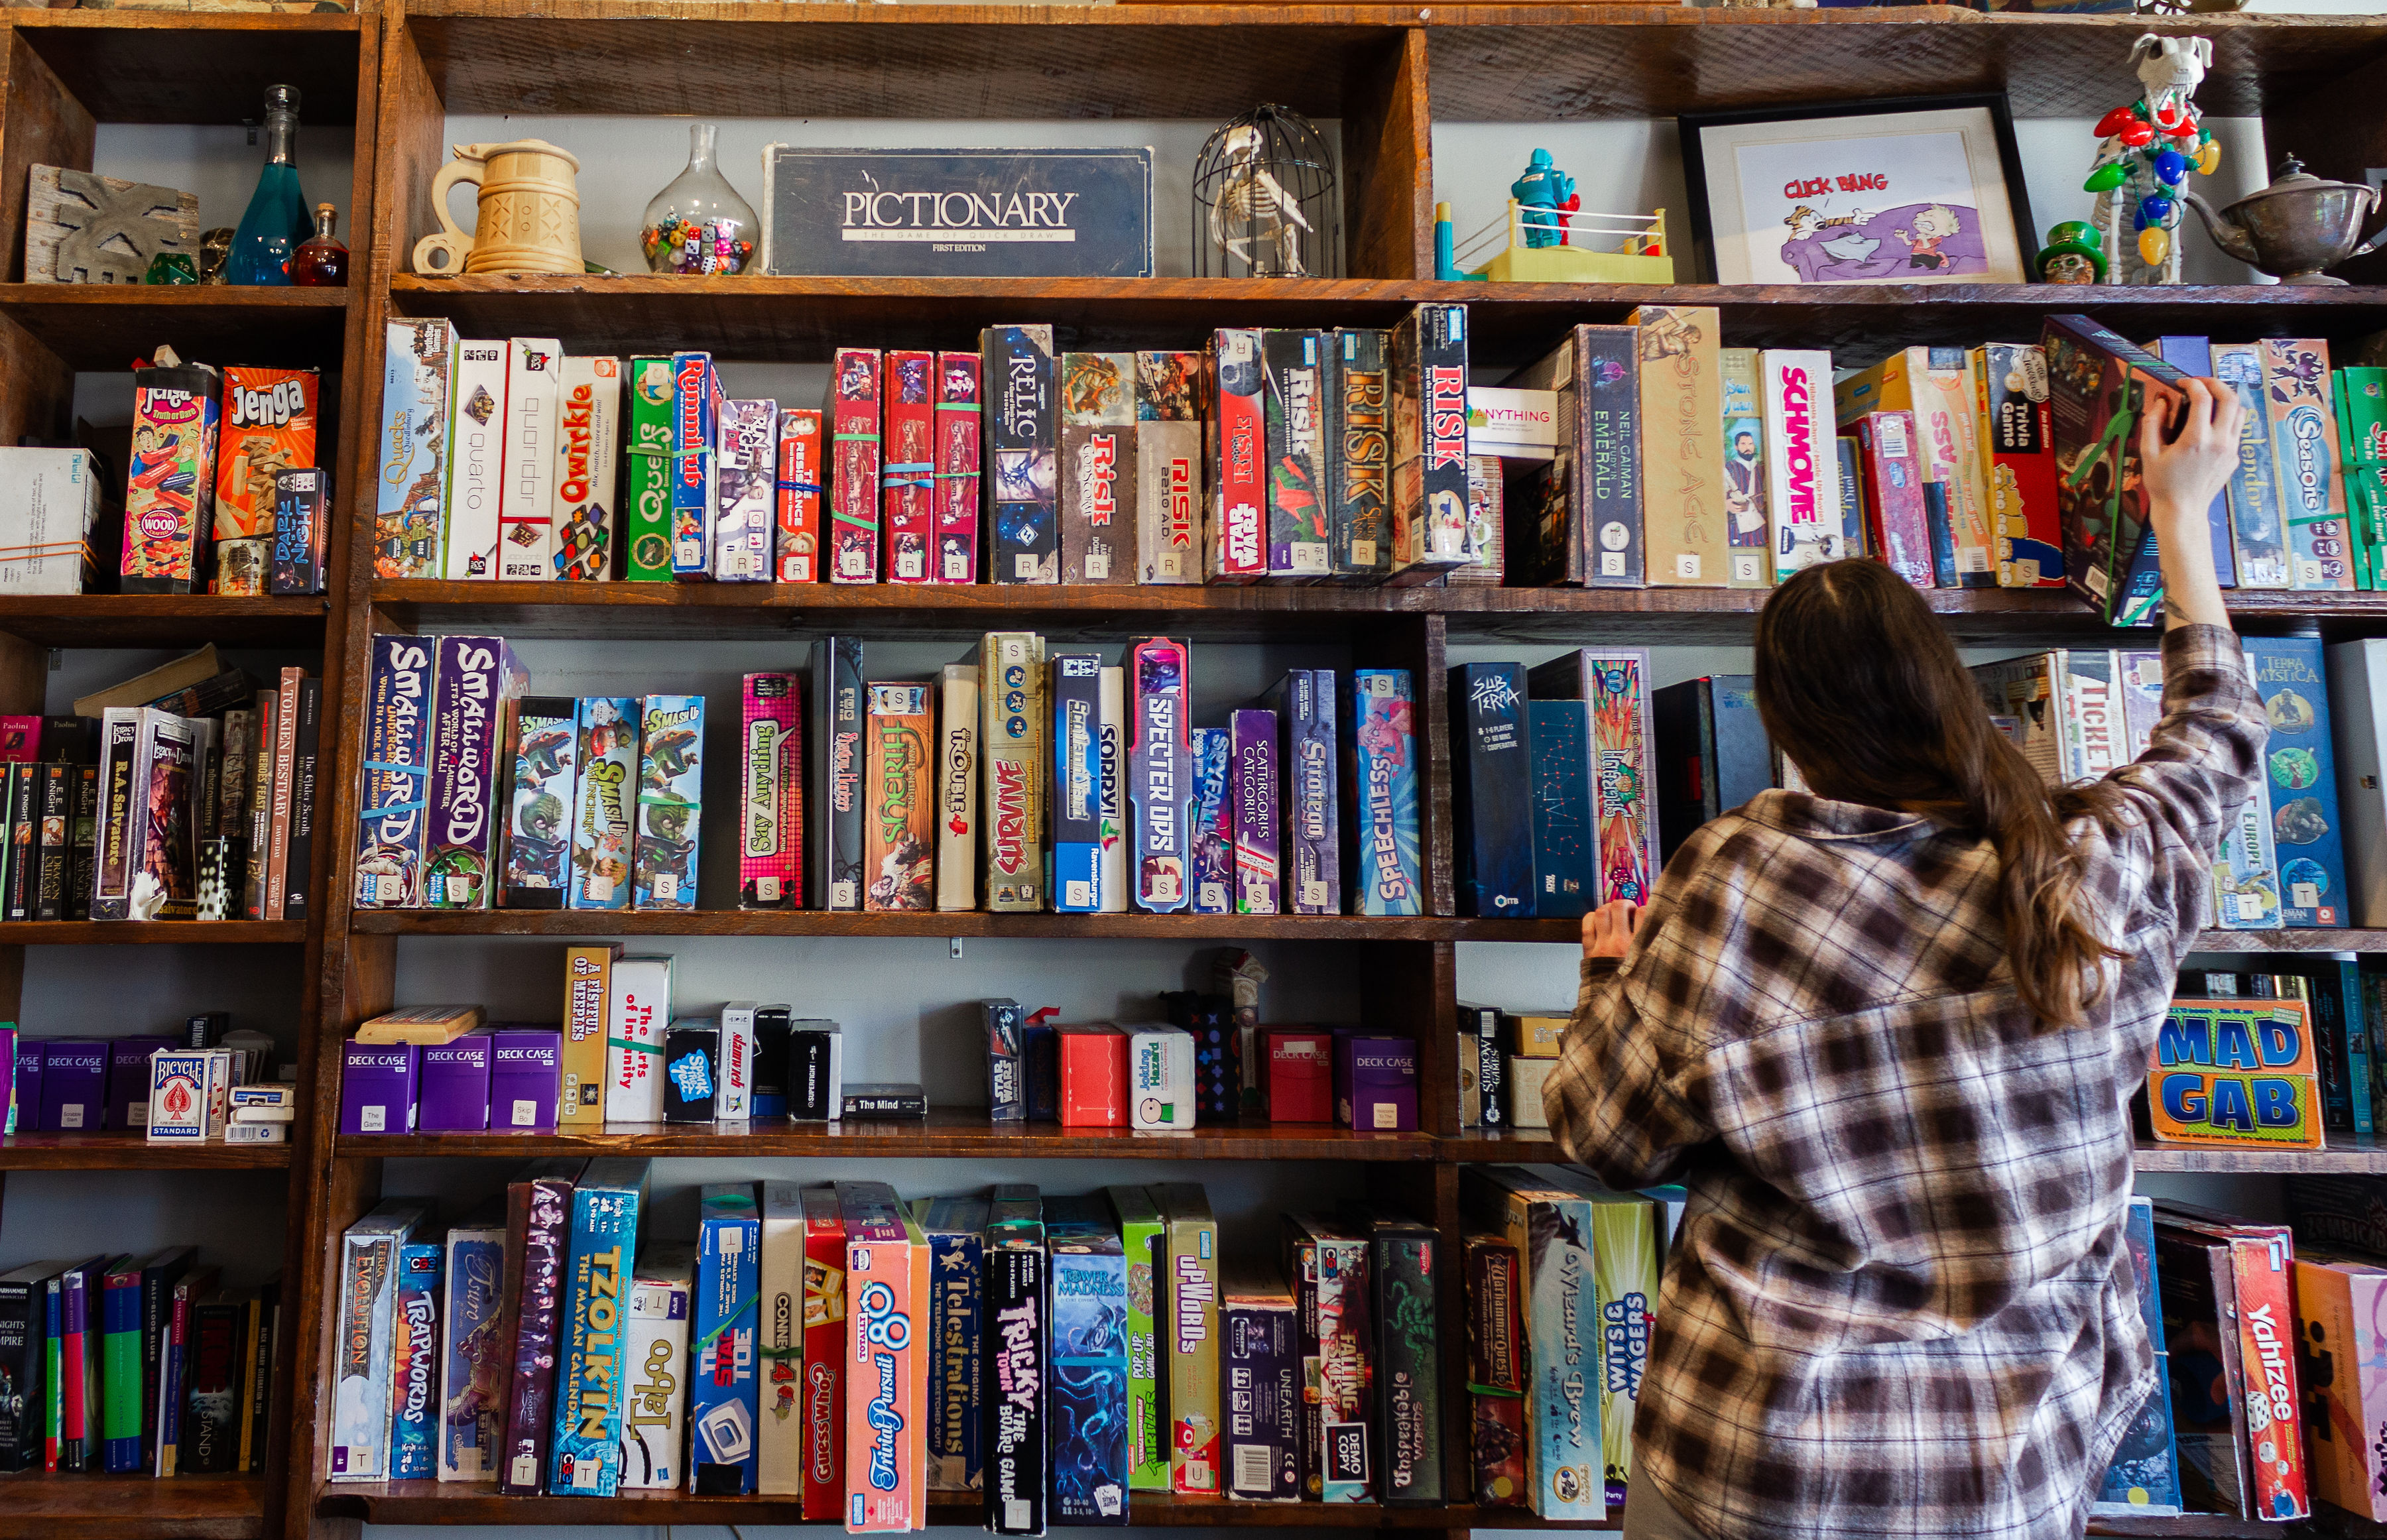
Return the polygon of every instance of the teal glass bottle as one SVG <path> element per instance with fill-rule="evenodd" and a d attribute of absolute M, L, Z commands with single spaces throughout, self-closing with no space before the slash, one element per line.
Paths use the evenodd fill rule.
<path fill-rule="evenodd" d="M 226 267 L 226 282 L 245 285 L 289 285 L 288 263 L 296 249 L 313 234 L 313 225 L 294 159 L 301 93 L 292 85 L 272 85 L 266 90 L 263 126 L 266 158 L 258 186 L 234 234 Z"/>

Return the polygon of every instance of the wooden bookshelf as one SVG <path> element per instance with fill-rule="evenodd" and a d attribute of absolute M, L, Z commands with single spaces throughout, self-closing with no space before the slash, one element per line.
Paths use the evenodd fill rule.
<path fill-rule="evenodd" d="M 1431 280 L 1433 123 L 1611 120 L 1863 95 L 2005 90 L 2019 118 L 2103 113 L 2130 42 L 2143 31 L 2213 38 L 2204 111 L 2263 117 L 2273 146 L 2349 180 L 2387 158 L 2387 130 L 2342 110 L 2387 86 L 2387 19 L 2285 16 L 2024 17 L 1947 8 L 1700 9 L 1627 5 L 1397 6 L 863 5 L 640 0 L 385 0 L 369 15 L 10 9 L 0 122 L 0 442 L 64 435 L 77 371 L 115 371 L 163 341 L 209 362 L 315 362 L 326 370 L 325 432 L 336 471 L 331 594 L 319 600 L 104 595 L 0 599 L 0 711 L 39 710 L 43 648 L 225 646 L 319 652 L 335 741 L 319 801 L 314 916 L 283 923 L 0 925 L 0 1019 L 17 1011 L 25 946 L 136 944 L 297 948 L 232 955 L 301 978 L 298 1143 L 151 1151 L 132 1134 L 24 1135 L 0 1142 L 0 1169 L 287 1170 L 289 1319 L 269 1480 L 12 1477 L 0 1482 L 0 1536 L 352 1536 L 358 1525 L 793 1523 L 785 1502 L 650 1494 L 609 1500 L 498 1497 L 487 1486 L 329 1483 L 318 1443 L 332 1346 L 336 1236 L 380 1197 L 387 1161 L 612 1153 L 714 1159 L 1338 1161 L 1459 1240 L 1458 1171 L 1471 1162 L 1559 1158 L 1547 1132 L 1458 1129 L 1454 1051 L 1459 941 L 1572 943 L 1575 921 L 1474 920 L 1455 914 L 1443 677 L 1453 645 L 1748 645 L 1762 595 L 1723 590 L 881 587 L 380 582 L 354 529 L 371 527 L 385 321 L 444 315 L 468 335 L 549 335 L 578 353 L 707 347 L 731 360 L 817 363 L 839 343 L 964 345 L 988 322 L 1052 320 L 1081 347 L 1189 346 L 1218 325 L 1380 324 L 1423 299 L 1467 302 L 1476 361 L 1490 367 L 1535 358 L 1575 321 L 1614 322 L 1643 302 L 1715 306 L 1731 346 L 1823 345 L 1857 362 L 1895 346 L 2034 335 L 2046 315 L 2085 308 L 2128 334 L 2318 335 L 2343 343 L 2387 327 L 2387 285 L 2066 290 L 2028 285 L 1852 288 L 1441 284 Z M 1355 664 L 1407 667 L 1417 679 L 1426 913 L 1408 917 L 352 912 L 350 865 L 367 637 L 379 629 L 562 639 L 969 638 L 997 627 L 1112 640 L 1154 631 L 1214 642 L 1345 645 Z M 1251 1123 L 1170 1135 L 989 1125 L 975 1108 L 940 1108 L 926 1121 L 339 1137 L 335 1046 L 361 1020 L 395 1004 L 399 952 L 428 938 L 609 938 L 1094 940 L 1340 943 L 1368 1022 L 1418 1040 L 1422 1127 L 1411 1136 Z M 1266 100 L 1342 122 L 1346 278 L 1301 281 L 419 278 L 409 268 L 455 114 L 686 116 L 718 111 L 727 80 L 747 117 L 1217 120 Z M 345 205 L 353 287 L 330 292 L 47 285 L 20 282 L 26 165 L 91 166 L 96 123 L 236 124 L 282 80 L 301 84 L 307 142 L 349 135 L 357 171 Z M 1512 1510 L 1137 1501 L 1142 1527 L 1560 1528 Z M 1957 641 L 1980 648 L 2128 644 L 2064 593 L 1965 590 L 1926 596 Z M 2387 595 L 2238 594 L 2230 607 L 2245 628 L 2387 637 Z M 2140 1149 L 2141 1169 L 2169 1172 L 2387 1171 L 2387 1152 L 2364 1140 L 2317 1153 Z M 2204 953 L 2387 952 L 2387 931 L 2208 932 Z M 2277 1528 L 2199 1516 L 2098 1521 L 2100 1534 L 2250 1537 Z M 1464 1395 L 1446 1393 L 1446 1491 L 1465 1492 Z M 1446 1387 L 1463 1385 L 1463 1343 L 1446 1332 Z M 1444 1319 L 1459 1319 L 1459 1269 L 1445 1269 Z M 975 1505 L 943 1505 L 937 1523 L 975 1523 Z M 2346 271 L 2387 277 L 2387 257 Z"/>

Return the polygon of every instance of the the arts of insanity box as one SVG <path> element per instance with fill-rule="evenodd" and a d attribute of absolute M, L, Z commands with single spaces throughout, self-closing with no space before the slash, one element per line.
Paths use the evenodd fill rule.
<path fill-rule="evenodd" d="M 672 574 L 683 580 L 707 578 L 712 574 L 714 528 L 718 511 L 717 437 L 724 396 L 711 354 L 702 352 L 678 352 L 672 356 L 673 400 L 669 495 Z"/>
<path fill-rule="evenodd" d="M 926 584 L 937 581 L 933 562 L 936 520 L 934 493 L 935 354 L 918 350 L 890 350 L 883 356 L 883 458 L 881 501 L 884 581 L 898 584 Z"/>
<path fill-rule="evenodd" d="M 572 1191 L 570 1242 L 562 1289 L 555 1357 L 555 1416 L 549 1480 L 549 1491 L 611 1497 L 617 1490 L 621 1467 L 623 1420 L 627 1398 L 626 1347 L 619 1312 L 634 1266 L 639 1211 L 648 1187 L 650 1164 L 647 1160 L 609 1158 L 590 1161 Z"/>
<path fill-rule="evenodd" d="M 234 366 L 223 370 L 221 438 L 215 486 L 213 538 L 232 540 L 275 534 L 273 477 L 278 471 L 317 467 L 319 376 L 315 371 Z"/>
<path fill-rule="evenodd" d="M 1282 1217 L 1283 1270 L 1299 1307 L 1299 1343 L 1304 1360 L 1300 1464 L 1304 1497 L 1329 1502 L 1368 1501 L 1373 1491 L 1372 1432 L 1375 1396 L 1369 1362 L 1373 1348 L 1367 1239 L 1337 1220 L 1311 1214 L 1293 1213 Z"/>
<path fill-rule="evenodd" d="M 984 1512 L 986 1528 L 998 1534 L 1041 1535 L 1046 1531 L 1046 1398 L 1051 1378 L 1052 1334 L 1048 1308 L 1045 1233 L 1036 1188 L 1023 1184 L 999 1184 L 991 1191 L 983 1259 L 984 1280 L 979 1306 L 988 1375 L 983 1399 Z"/>
<path fill-rule="evenodd" d="M 374 527 L 374 575 L 382 579 L 436 576 L 447 483 L 449 404 L 455 339 L 451 323 L 442 319 L 392 320 L 386 325 L 379 441 L 380 450 Z M 142 448 L 136 434 L 134 452 Z"/>
<path fill-rule="evenodd" d="M 928 1262 L 926 1239 L 890 1185 L 878 1182 L 839 1182 L 835 1189 L 845 1223 L 847 1261 L 845 1524 L 852 1534 L 926 1528 L 928 1332 Z"/>
<path fill-rule="evenodd" d="M 1267 577 L 1272 581 L 1312 582 L 1327 577 L 1331 572 L 1324 358 L 1326 335 L 1316 331 L 1272 329 L 1261 333 L 1266 461 L 1266 525 Z"/>
<path fill-rule="evenodd" d="M 523 697 L 516 702 L 514 744 L 506 832 L 503 907 L 558 910 L 564 906 L 570 884 L 571 827 L 578 754 L 577 701 L 571 697 Z"/>
<path fill-rule="evenodd" d="M 1354 668 L 1342 701 L 1344 741 L 1344 796 L 1352 812 L 1344 824 L 1344 861 L 1358 896 L 1359 915 L 1422 915 L 1422 867 L 1418 860 L 1418 748 L 1416 705 L 1406 668 Z"/>
<path fill-rule="evenodd" d="M 671 1021 L 673 961 L 669 956 L 617 957 L 613 961 L 606 1060 L 607 1079 L 604 1106 L 605 1121 L 660 1122 L 663 1117 L 663 1036 Z"/>
<path fill-rule="evenodd" d="M 133 371 L 133 410 L 120 567 L 122 590 L 129 593 L 192 593 L 204 591 L 214 524 L 221 378 L 213 367 L 196 363 Z M 430 538 L 436 542 L 439 487 L 435 467 L 430 491 Z M 390 443 L 391 456 L 402 466 L 410 463 L 411 442 Z M 402 384 L 385 411 L 406 411 L 408 392 Z M 444 417 L 445 390 L 442 385 L 435 415 L 426 402 L 425 414 Z M 445 380 L 445 347 L 439 359 L 440 379 Z M 392 367 L 399 361 L 393 345 Z"/>
<path fill-rule="evenodd" d="M 926 1285 L 930 1343 L 928 1371 L 928 1486 L 931 1491 L 975 1492 L 982 1485 L 986 1342 L 979 1311 L 989 1207 L 984 1198 L 943 1197 L 916 1199 L 912 1208 L 928 1246 L 928 1270 Z"/>
<path fill-rule="evenodd" d="M 941 352 L 937 355 L 938 377 L 934 447 L 935 582 L 971 585 L 979 580 L 979 525 L 982 493 L 982 452 L 981 357 L 975 353 Z"/>
<path fill-rule="evenodd" d="M 815 907 L 829 910 L 859 911 L 863 906 L 864 872 L 863 814 L 866 719 L 862 643 L 857 637 L 823 637 L 813 649 L 812 681 L 816 726 L 814 740 L 823 764 L 823 794 L 816 817 L 818 824 Z"/>
<path fill-rule="evenodd" d="M 771 399 L 724 399 L 721 404 L 714 444 L 715 513 L 711 575 L 719 582 L 769 582 L 773 577 L 777 438 L 777 406 Z"/>
<path fill-rule="evenodd" d="M 792 673 L 747 674 L 743 681 L 740 751 L 740 906 L 747 908 L 796 908 L 802 900 L 804 832 L 801 679 Z"/>
<path fill-rule="evenodd" d="M 501 756 L 529 676 L 503 638 L 491 637 L 439 637 L 429 734 L 428 837 L 424 861 L 424 902 L 433 909 L 481 909 L 492 906 L 501 854 L 501 835 L 496 796 L 505 770 Z"/>
<path fill-rule="evenodd" d="M 1205 353 L 1206 397 L 1212 410 L 1206 426 L 1208 581 L 1224 584 L 1253 583 L 1267 576 L 1267 479 L 1262 334 L 1255 329 L 1215 331 Z"/>
<path fill-rule="evenodd" d="M 1064 353 L 1060 362 L 1061 418 L 1059 456 L 1061 545 L 1061 581 L 1066 584 L 1126 584 L 1137 581 L 1137 528 L 1129 505 L 1137 486 L 1137 445 L 1135 413 L 1135 356 L 1130 353 Z"/>
<path fill-rule="evenodd" d="M 1200 510 L 1203 484 L 1203 431 L 1197 396 L 1203 381 L 1203 358 L 1199 353 L 1144 352 L 1135 354 L 1135 471 L 1137 571 L 1132 580 L 1148 585 L 1198 584 L 1203 580 L 1205 562 Z"/>
<path fill-rule="evenodd" d="M 1393 554 L 1389 582 L 1397 586 L 1425 583 L 1477 560 L 1468 538 L 1468 433 L 1466 307 L 1457 305 L 1419 305 L 1392 333 L 1392 369 L 1394 398 L 1392 505 Z"/>
<path fill-rule="evenodd" d="M 1047 890 L 1044 857 L 1044 757 L 1047 751 L 1046 669 L 1042 639 L 1032 633 L 988 633 L 981 641 L 982 779 L 986 907 L 992 912 L 1035 912 L 1044 908 Z"/>
<path fill-rule="evenodd" d="M 864 907 L 872 912 L 924 912 L 935 907 L 933 869 L 935 844 L 935 802 L 932 779 L 934 727 L 928 685 L 916 683 L 873 683 L 867 687 L 865 791 Z"/>
<path fill-rule="evenodd" d="M 677 401 L 672 359 L 666 355 L 629 359 L 624 448 L 625 451 L 622 492 L 624 513 L 624 557 L 621 576 L 632 581 L 671 581 L 674 577 L 672 523 L 672 450 Z"/>
<path fill-rule="evenodd" d="M 757 1491 L 759 1379 L 757 1356 L 759 1273 L 761 1269 L 760 1223 L 752 1183 L 707 1184 L 701 1190 L 689 1367 L 689 1489 L 697 1496 L 745 1496 Z"/>
<path fill-rule="evenodd" d="M 1045 324 L 990 327 L 981 333 L 982 392 L 987 409 L 983 427 L 993 482 L 991 497 L 990 577 L 996 583 L 1053 584 L 1060 581 L 1060 536 L 1057 502 L 1059 396 L 1053 329 Z"/>
<path fill-rule="evenodd" d="M 1372 329 L 1340 329 L 1326 334 L 1322 393 L 1326 410 L 1325 463 L 1330 468 L 1321 484 L 1327 494 L 1331 576 L 1337 582 L 1373 583 L 1389 575 L 1392 549 L 1390 517 L 1392 448 L 1389 332 Z"/>
<path fill-rule="evenodd" d="M 1072 1432 L 1050 1464 L 1052 1518 L 1066 1524 L 1126 1524 L 1129 1521 L 1129 1393 L 1124 1320 L 1127 1305 L 1127 1258 L 1108 1205 L 1100 1196 L 1046 1198 L 1043 1213 L 1051 1261 L 1051 1410 L 1055 1428 Z"/>
<path fill-rule="evenodd" d="M 774 576 L 780 583 L 807 583 L 820 581 L 825 452 L 822 411 L 782 408 L 778 417 L 776 463 Z"/>
<path fill-rule="evenodd" d="M 1273 1270 L 1229 1269 L 1221 1286 L 1220 1374 L 1223 1383 L 1226 1496 L 1244 1500 L 1298 1502 L 1301 1498 L 1301 1420 L 1306 1389 L 1296 1301 Z"/>
<path fill-rule="evenodd" d="M 1189 858 L 1187 816 L 1191 799 L 1190 741 L 1187 722 L 1190 701 L 1190 647 L 1184 642 L 1161 637 L 1138 640 L 1130 648 L 1129 667 L 1133 691 L 1128 789 L 1133 810 L 1130 881 L 1137 908 L 1151 913 L 1178 912 L 1187 907 Z"/>
<path fill-rule="evenodd" d="M 1280 838 L 1283 854 L 1283 880 L 1288 910 L 1298 915 L 1340 915 L 1343 907 L 1341 820 L 1337 804 L 1335 682 L 1332 670 L 1290 669 L 1263 697 L 1263 705 L 1276 713 L 1281 732 Z"/>

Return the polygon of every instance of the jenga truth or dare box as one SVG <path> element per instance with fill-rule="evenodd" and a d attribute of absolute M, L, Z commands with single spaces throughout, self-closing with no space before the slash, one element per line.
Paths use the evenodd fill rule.
<path fill-rule="evenodd" d="M 2255 1144 L 2319 1150 L 2323 1142 L 2314 1036 L 2305 1004 L 2291 1000 L 2174 1001 L 2151 1056 L 2148 1099 L 2153 1135 L 2161 1142 L 2209 1145 Z"/>

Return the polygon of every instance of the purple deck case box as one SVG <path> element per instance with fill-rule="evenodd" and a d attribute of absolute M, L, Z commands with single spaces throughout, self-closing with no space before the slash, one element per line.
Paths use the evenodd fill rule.
<path fill-rule="evenodd" d="M 116 1130 L 145 1129 L 151 1091 L 150 1054 L 161 1049 L 173 1050 L 182 1046 L 174 1037 L 145 1035 L 109 1040 L 109 1061 L 104 1127 Z"/>
<path fill-rule="evenodd" d="M 1230 794 L 1233 843 L 1235 912 L 1240 915 L 1275 915 L 1280 912 L 1278 719 L 1274 712 L 1245 709 L 1231 713 Z"/>
<path fill-rule="evenodd" d="M 342 1072 L 340 1134 L 410 1133 L 415 1122 L 416 1096 L 421 1047 L 413 1044 L 385 1045 L 346 1042 Z"/>
<path fill-rule="evenodd" d="M 49 1040 L 44 1046 L 39 1128 L 42 1131 L 97 1131 L 103 1125 L 108 1051 L 107 1042 L 88 1040 Z"/>
<path fill-rule="evenodd" d="M 13 1075 L 13 1132 L 33 1132 L 39 1130 L 46 1045 L 43 1041 L 27 1039 L 20 1032 L 16 1036 Z"/>
<path fill-rule="evenodd" d="M 1417 1067 L 1415 1043 L 1411 1039 L 1337 1033 L 1334 1042 L 1333 1085 L 1337 1120 L 1358 1131 L 1414 1131 L 1417 1128 Z"/>
<path fill-rule="evenodd" d="M 488 1092 L 488 1123 L 493 1129 L 551 1131 L 557 1127 L 561 1077 L 561 1032 L 557 1029 L 498 1026 L 490 1030 L 491 1058 Z"/>
<path fill-rule="evenodd" d="M 416 1128 L 423 1131 L 484 1131 L 489 1127 L 491 1085 L 491 1035 L 485 1029 L 473 1031 L 444 1044 L 422 1045 L 417 1061 Z"/>

